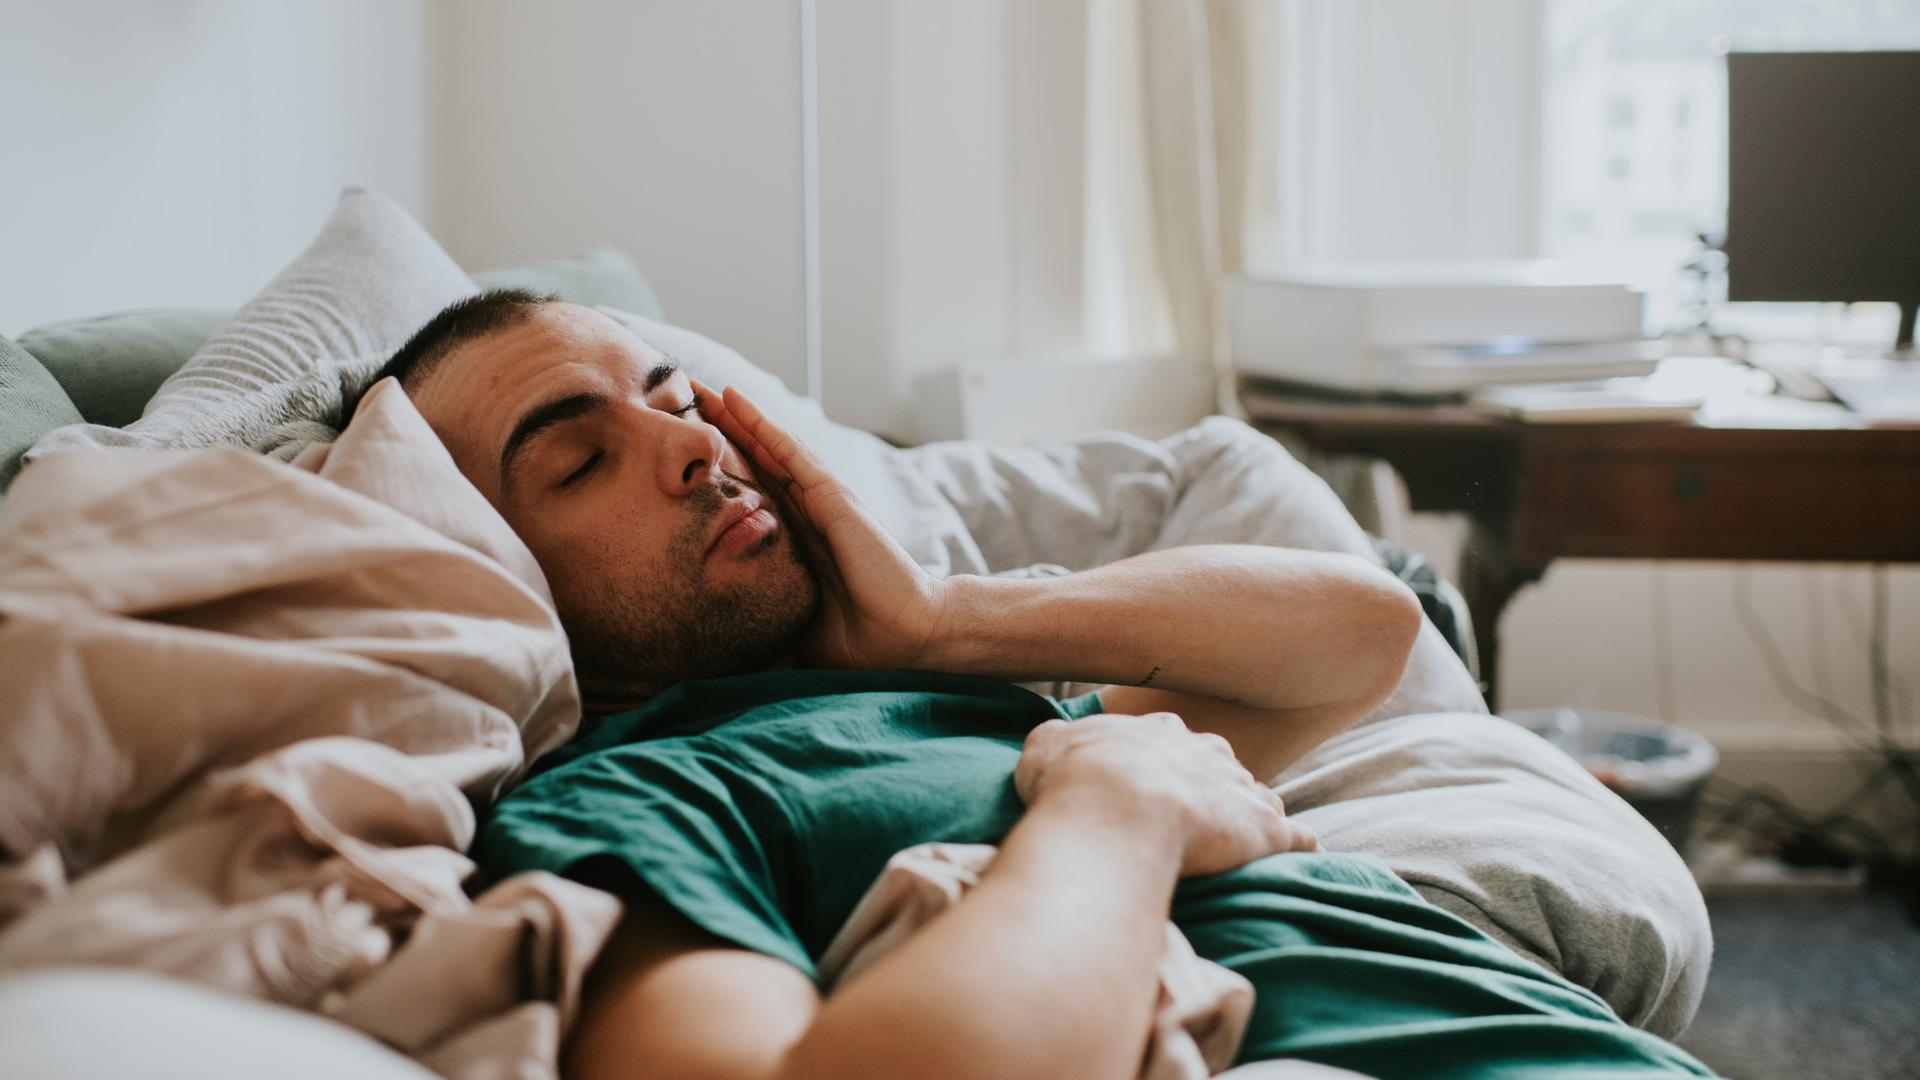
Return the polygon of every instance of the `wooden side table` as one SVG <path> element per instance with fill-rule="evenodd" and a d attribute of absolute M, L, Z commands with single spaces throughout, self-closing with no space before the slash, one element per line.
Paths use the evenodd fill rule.
<path fill-rule="evenodd" d="M 1241 393 L 1256 426 L 1273 433 L 1290 432 L 1321 451 L 1370 455 L 1387 461 L 1405 479 L 1414 511 L 1465 513 L 1472 527 L 1458 582 L 1471 610 L 1490 704 L 1498 686 L 1498 621 L 1509 600 L 1560 557 L 1747 560 L 1920 561 L 1920 428 L 1868 428 L 1841 411 L 1817 420 L 1607 424 L 1532 424 L 1489 416 L 1465 406 L 1332 402 L 1287 394 L 1249 381 Z"/>

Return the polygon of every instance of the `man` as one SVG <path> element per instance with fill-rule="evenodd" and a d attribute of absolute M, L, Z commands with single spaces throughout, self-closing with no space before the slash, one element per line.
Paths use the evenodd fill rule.
<path fill-rule="evenodd" d="M 1614 1020 L 1598 999 L 1540 971 L 1420 899 L 1372 859 L 1321 854 L 1261 782 L 1378 703 L 1395 686 L 1421 619 L 1415 600 L 1388 574 L 1347 555 L 1230 546 L 1169 549 L 1059 579 L 932 578 L 915 565 L 822 463 L 737 391 L 714 393 L 602 314 L 532 294 L 500 291 L 458 303 L 427 324 L 388 365 L 473 482 L 523 538 L 547 574 L 595 723 L 498 807 L 475 850 L 491 871 L 544 867 L 610 887 L 630 909 L 592 980 L 567 1064 L 577 1076 L 818 1077 L 1123 1077 L 1137 1071 L 1153 1005 L 1162 924 L 1170 912 L 1201 954 L 1247 974 L 1260 995 L 1244 1052 L 1249 1057 L 1306 1056 L 1371 1073 L 1563 1074 L 1566 1067 L 1646 1075 L 1698 1070 L 1683 1054 Z M 914 937 L 823 999 L 815 984 L 818 953 L 891 852 L 928 840 L 999 842 L 1002 851 L 977 888 Z M 1010 685 L 1038 678 L 1109 684 L 1096 695 L 1058 703 Z"/>

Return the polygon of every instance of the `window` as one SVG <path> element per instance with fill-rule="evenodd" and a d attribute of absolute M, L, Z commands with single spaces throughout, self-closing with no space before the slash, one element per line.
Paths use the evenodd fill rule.
<path fill-rule="evenodd" d="M 1920 0 L 1548 0 L 1542 27 L 1540 253 L 1577 260 L 1650 286 L 1657 318 L 1682 264 L 1698 249 L 1698 234 L 1723 230 L 1726 210 L 1726 92 L 1723 54 L 1730 49 L 1920 49 Z"/>
<path fill-rule="evenodd" d="M 1256 246 L 1282 260 L 1554 257 L 1569 259 L 1649 289 L 1649 327 L 1673 326 L 1679 303 L 1696 287 L 1681 271 L 1699 250 L 1698 234 L 1725 228 L 1726 96 L 1723 53 L 1728 49 L 1920 49 L 1920 0 L 1290 0 L 1280 6 L 1277 202 L 1272 235 Z M 1825 317 L 1811 305 L 1797 305 L 1789 335 Z M 1890 322 L 1861 336 L 1876 339 L 1892 335 Z"/>

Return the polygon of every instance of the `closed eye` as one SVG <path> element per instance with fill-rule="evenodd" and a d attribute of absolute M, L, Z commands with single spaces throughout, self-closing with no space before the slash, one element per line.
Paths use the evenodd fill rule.
<path fill-rule="evenodd" d="M 672 415 L 681 416 L 685 416 L 699 407 L 701 400 L 698 394 L 694 394 L 688 404 L 678 409 L 670 411 Z"/>
<path fill-rule="evenodd" d="M 556 486 L 563 489 L 571 486 L 589 474 L 598 464 L 604 456 L 604 451 L 596 450 L 575 470 L 562 479 Z"/>

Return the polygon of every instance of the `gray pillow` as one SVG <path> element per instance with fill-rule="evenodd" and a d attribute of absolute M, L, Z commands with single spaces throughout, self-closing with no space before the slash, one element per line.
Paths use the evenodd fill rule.
<path fill-rule="evenodd" d="M 85 422 L 117 427 L 134 424 L 157 389 L 235 316 L 229 311 L 191 309 L 156 309 L 118 313 L 52 324 L 27 331 L 17 343 L 39 361 L 67 393 Z M 482 289 L 517 287 L 555 293 L 574 303 L 609 306 L 653 319 L 664 318 L 654 293 L 632 259 L 611 248 L 593 248 L 575 255 L 475 273 L 471 279 Z"/>
<path fill-rule="evenodd" d="M 544 260 L 528 264 L 474 273 L 471 278 L 480 289 L 521 288 L 558 294 L 561 298 L 582 305 L 614 308 L 657 321 L 665 318 L 656 296 L 637 266 L 626 254 L 611 248 L 595 247 L 569 257 Z"/>
<path fill-rule="evenodd" d="M 41 454 L 88 447 L 183 448 L 236 444 L 285 458 L 314 441 L 330 438 L 343 401 L 369 378 L 413 331 L 446 305 L 473 291 L 473 282 L 406 211 L 378 192 L 349 188 L 315 242 L 160 387 L 137 421 L 124 429 L 98 424 L 69 426 L 50 433 L 28 452 L 28 461 Z"/>
<path fill-rule="evenodd" d="M 81 422 L 81 415 L 60 385 L 31 354 L 8 339 L 0 336 L 0 491 L 4 491 L 20 468 L 22 453 L 46 432 L 61 425 Z"/>
<path fill-rule="evenodd" d="M 195 309 L 156 309 L 117 313 L 37 327 L 21 335 L 19 345 L 35 356 L 64 390 L 86 422 L 117 427 L 133 424 L 160 386 L 233 317 L 230 311 Z"/>

